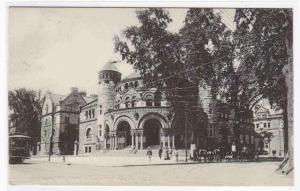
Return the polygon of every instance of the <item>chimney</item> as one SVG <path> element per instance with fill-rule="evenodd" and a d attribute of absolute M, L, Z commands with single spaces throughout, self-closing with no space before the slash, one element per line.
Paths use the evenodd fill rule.
<path fill-rule="evenodd" d="M 98 98 L 98 95 L 96 94 L 90 94 L 90 97 L 97 98 Z"/>
<path fill-rule="evenodd" d="M 73 91 L 78 92 L 78 88 L 76 87 L 71 87 L 71 92 L 75 92 Z"/>
<path fill-rule="evenodd" d="M 87 94 L 86 91 L 82 90 L 78 93 L 82 96 L 85 97 L 86 97 Z"/>

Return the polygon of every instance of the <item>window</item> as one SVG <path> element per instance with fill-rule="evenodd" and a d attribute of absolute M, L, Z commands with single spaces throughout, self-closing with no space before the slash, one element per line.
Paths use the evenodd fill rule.
<path fill-rule="evenodd" d="M 91 153 L 91 147 L 89 147 L 89 153 Z"/>
<path fill-rule="evenodd" d="M 267 123 L 264 123 L 264 128 L 268 127 L 267 126 Z"/>
<path fill-rule="evenodd" d="M 88 119 L 88 111 L 86 111 L 85 114 L 86 119 Z"/>
<path fill-rule="evenodd" d="M 243 135 L 241 133 L 240 138 L 240 143 L 243 143 Z"/>
<path fill-rule="evenodd" d="M 88 150 L 86 146 L 85 148 L 85 152 L 86 154 Z"/>
<path fill-rule="evenodd" d="M 138 83 L 139 82 L 135 81 L 134 86 L 136 89 L 138 87 Z"/>
<path fill-rule="evenodd" d="M 101 137 L 101 125 L 99 125 L 98 128 L 98 137 Z"/>
<path fill-rule="evenodd" d="M 129 106 L 129 97 L 126 97 L 125 100 L 125 107 L 128 108 Z"/>
<path fill-rule="evenodd" d="M 131 103 L 132 107 L 135 107 L 135 101 L 134 99 Z"/>
<path fill-rule="evenodd" d="M 101 116 L 102 112 L 102 105 L 100 105 L 99 108 L 99 113 Z"/>
<path fill-rule="evenodd" d="M 45 125 L 49 124 L 48 123 L 48 119 L 45 120 Z"/>
<path fill-rule="evenodd" d="M 66 116 L 65 119 L 65 123 L 69 123 L 69 117 Z"/>
<path fill-rule="evenodd" d="M 91 110 L 89 110 L 89 118 L 91 118 Z"/>
<path fill-rule="evenodd" d="M 270 122 L 268 122 L 268 128 L 272 127 L 271 126 Z"/>
<path fill-rule="evenodd" d="M 87 141 L 92 141 L 92 129 L 90 128 L 89 127 L 86 131 L 86 137 Z"/>
<path fill-rule="evenodd" d="M 126 82 L 124 87 L 126 91 L 128 88 L 128 83 L 127 84 Z"/>
<path fill-rule="evenodd" d="M 95 109 L 92 109 L 92 116 L 94 119 L 95 115 Z"/>
<path fill-rule="evenodd" d="M 257 123 L 256 126 L 256 128 L 259 128 L 259 123 Z"/>
<path fill-rule="evenodd" d="M 151 99 L 147 99 L 146 102 L 146 106 L 152 106 L 152 100 Z"/>

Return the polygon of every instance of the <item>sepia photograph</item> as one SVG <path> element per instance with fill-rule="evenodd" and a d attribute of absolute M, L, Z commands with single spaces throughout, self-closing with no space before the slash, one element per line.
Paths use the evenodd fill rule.
<path fill-rule="evenodd" d="M 9 6 L 7 12 L 7 29 L 8 61 L 7 66 L 8 128 L 8 184 L 12 186 L 29 185 L 52 186 L 294 186 L 293 56 L 293 8 L 189 7 L 43 7 Z"/>

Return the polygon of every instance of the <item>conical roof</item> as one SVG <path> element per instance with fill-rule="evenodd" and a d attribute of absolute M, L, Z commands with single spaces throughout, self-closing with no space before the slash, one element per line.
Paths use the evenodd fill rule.
<path fill-rule="evenodd" d="M 115 63 L 118 63 L 115 61 L 110 61 L 106 63 L 101 69 L 102 70 L 107 70 L 119 72 L 117 66 L 116 68 Z"/>

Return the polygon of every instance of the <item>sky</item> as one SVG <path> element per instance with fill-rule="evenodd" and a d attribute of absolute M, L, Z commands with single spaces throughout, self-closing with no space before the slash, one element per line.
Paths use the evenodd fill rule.
<path fill-rule="evenodd" d="M 97 73 L 106 62 L 113 60 L 121 60 L 118 54 L 114 53 L 113 36 L 121 34 L 122 30 L 129 26 L 138 24 L 135 14 L 135 8 L 9 8 L 8 39 L 9 44 L 8 83 L 9 89 L 21 88 L 25 88 L 44 91 L 49 90 L 55 93 L 61 94 L 65 94 L 69 93 L 71 87 L 76 87 L 87 92 L 89 94 L 97 93 Z M 176 33 L 182 26 L 187 9 L 173 8 L 168 10 L 173 21 L 169 26 L 169 30 Z M 233 21 L 234 9 L 217 9 L 227 27 L 234 31 L 234 25 Z M 134 71 L 131 66 L 123 62 L 117 66 L 124 77 Z"/>

